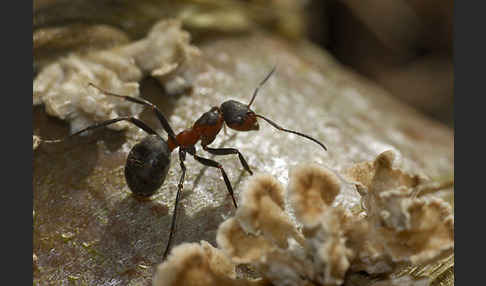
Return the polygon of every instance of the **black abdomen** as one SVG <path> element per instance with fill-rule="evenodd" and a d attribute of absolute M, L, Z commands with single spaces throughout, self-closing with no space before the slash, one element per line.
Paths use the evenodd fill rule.
<path fill-rule="evenodd" d="M 145 197 L 150 196 L 156 192 L 164 182 L 170 166 L 170 155 L 171 153 L 166 142 L 156 135 L 149 135 L 133 147 L 128 156 L 125 168 L 125 175 L 126 181 L 131 191 L 136 195 Z"/>

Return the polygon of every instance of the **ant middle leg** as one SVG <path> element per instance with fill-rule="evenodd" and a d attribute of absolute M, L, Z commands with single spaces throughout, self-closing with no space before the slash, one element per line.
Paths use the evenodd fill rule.
<path fill-rule="evenodd" d="M 194 153 L 193 156 L 197 161 L 206 166 L 213 167 L 220 169 L 228 191 L 231 196 L 235 208 L 237 208 L 237 204 L 234 195 L 233 189 L 227 175 L 222 166 L 222 165 L 215 161 L 210 159 L 204 158 L 199 156 Z"/>
<path fill-rule="evenodd" d="M 239 159 L 242 165 L 246 171 L 250 173 L 250 175 L 253 175 L 253 172 L 251 171 L 249 166 L 245 159 L 239 150 L 234 148 L 213 148 L 206 146 L 202 146 L 204 150 L 214 155 L 223 155 L 238 154 Z"/>
<path fill-rule="evenodd" d="M 175 232 L 176 220 L 179 202 L 181 197 L 182 190 L 186 172 L 186 168 L 184 163 L 186 155 L 185 151 L 180 149 L 179 148 L 179 153 L 180 165 L 182 172 L 179 182 L 176 197 L 171 224 L 169 236 L 166 248 L 163 255 L 162 261 L 166 261 L 165 260 L 168 254 L 172 243 L 172 239 Z"/>

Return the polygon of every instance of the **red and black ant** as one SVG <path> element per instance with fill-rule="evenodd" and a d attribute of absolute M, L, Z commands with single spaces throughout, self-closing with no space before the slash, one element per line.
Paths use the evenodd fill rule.
<path fill-rule="evenodd" d="M 176 135 L 162 112 L 152 103 L 143 99 L 115 94 L 104 90 L 91 83 L 88 83 L 106 95 L 117 97 L 135 103 L 144 105 L 151 108 L 168 134 L 168 141 L 164 140 L 158 133 L 138 119 L 132 116 L 121 117 L 97 123 L 76 132 L 63 139 L 52 140 L 40 139 L 44 142 L 60 142 L 68 138 L 96 128 L 103 127 L 121 121 L 128 121 L 150 134 L 132 148 L 128 155 L 124 171 L 127 184 L 132 192 L 137 196 L 148 197 L 154 194 L 164 182 L 170 166 L 170 153 L 179 146 L 180 167 L 182 171 L 178 186 L 171 224 L 169 237 L 163 257 L 164 261 L 170 248 L 174 232 L 178 205 L 181 197 L 186 170 L 184 163 L 187 152 L 196 160 L 205 166 L 217 168 L 220 170 L 229 193 L 236 209 L 237 205 L 231 184 L 223 167 L 216 161 L 196 155 L 195 145 L 199 140 L 204 150 L 214 155 L 222 155 L 237 154 L 244 169 L 251 174 L 253 174 L 248 164 L 239 150 L 232 148 L 213 148 L 209 147 L 225 124 L 230 128 L 239 131 L 246 131 L 259 130 L 257 118 L 263 119 L 278 130 L 292 133 L 309 139 L 319 144 L 324 150 L 328 150 L 321 142 L 307 135 L 280 127 L 279 125 L 265 117 L 254 112 L 250 108 L 259 90 L 275 71 L 275 66 L 256 88 L 249 103 L 244 104 L 234 100 L 225 101 L 220 107 L 213 107 L 202 115 L 190 128 L 184 130 Z"/>

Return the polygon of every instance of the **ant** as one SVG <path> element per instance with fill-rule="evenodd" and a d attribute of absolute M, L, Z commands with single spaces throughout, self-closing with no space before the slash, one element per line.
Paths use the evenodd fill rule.
<path fill-rule="evenodd" d="M 89 85 L 97 89 L 105 95 L 117 97 L 124 100 L 143 105 L 152 109 L 164 129 L 168 134 L 168 141 L 164 140 L 159 134 L 140 120 L 133 116 L 126 116 L 100 122 L 87 127 L 72 134 L 63 139 L 57 139 L 51 140 L 41 139 L 41 141 L 50 143 L 63 141 L 69 138 L 90 130 L 106 126 L 121 121 L 129 121 L 149 134 L 132 148 L 128 155 L 124 171 L 127 184 L 134 195 L 141 197 L 149 197 L 155 193 L 164 182 L 170 166 L 170 154 L 174 149 L 179 148 L 179 160 L 182 173 L 179 181 L 168 240 L 162 261 L 164 261 L 170 249 L 172 240 L 175 230 L 175 225 L 178 206 L 182 191 L 186 170 L 184 162 L 188 153 L 193 156 L 195 160 L 204 165 L 210 167 L 218 168 L 221 172 L 228 191 L 236 209 L 237 205 L 232 187 L 227 175 L 221 164 L 213 160 L 196 155 L 195 145 L 199 140 L 203 150 L 214 155 L 224 155 L 237 154 L 243 167 L 248 173 L 253 174 L 248 164 L 239 150 L 232 148 L 213 148 L 209 147 L 225 124 L 230 128 L 239 131 L 246 131 L 259 130 L 258 118 L 263 119 L 278 130 L 295 134 L 313 141 L 327 151 L 326 147 L 319 141 L 307 135 L 280 127 L 278 124 L 263 116 L 255 113 L 250 108 L 257 95 L 259 90 L 275 71 L 275 66 L 260 83 L 256 88 L 249 103 L 245 104 L 234 100 L 229 100 L 222 103 L 220 107 L 213 107 L 202 115 L 190 128 L 184 130 L 176 135 L 162 112 L 152 103 L 144 99 L 121 95 L 106 91 L 90 82 Z"/>

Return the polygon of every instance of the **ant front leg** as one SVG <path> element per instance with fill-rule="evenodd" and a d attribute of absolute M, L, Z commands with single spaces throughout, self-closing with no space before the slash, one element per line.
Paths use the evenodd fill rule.
<path fill-rule="evenodd" d="M 228 191 L 233 201 L 235 208 L 237 208 L 237 204 L 235 199 L 234 196 L 233 189 L 227 175 L 222 166 L 222 165 L 215 161 L 205 158 L 198 156 L 194 153 L 195 154 L 192 154 L 197 161 L 206 166 L 213 167 L 220 169 Z"/>
<path fill-rule="evenodd" d="M 184 163 L 186 155 L 185 151 L 181 149 L 179 149 L 179 153 L 180 165 L 182 172 L 179 182 L 176 197 L 173 213 L 173 215 L 171 223 L 170 232 L 166 248 L 163 255 L 162 261 L 166 261 L 165 260 L 168 254 L 172 243 L 172 239 L 175 232 L 176 220 L 179 201 L 181 197 L 182 190 L 186 172 L 186 168 Z"/>
<path fill-rule="evenodd" d="M 206 146 L 202 146 L 204 150 L 214 155 L 223 155 L 238 154 L 239 159 L 242 165 L 246 171 L 250 173 L 250 175 L 253 175 L 253 172 L 251 171 L 249 166 L 243 156 L 238 149 L 232 148 L 213 148 Z"/>

